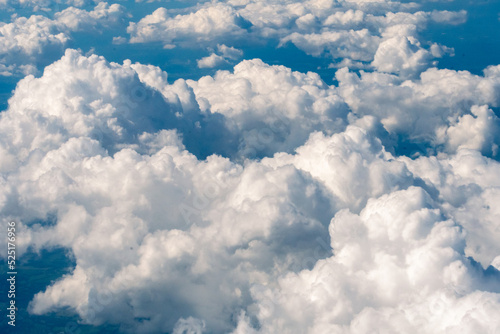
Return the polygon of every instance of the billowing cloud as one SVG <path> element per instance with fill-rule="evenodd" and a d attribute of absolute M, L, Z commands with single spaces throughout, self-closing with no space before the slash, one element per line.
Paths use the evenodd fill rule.
<path fill-rule="evenodd" d="M 364 62 L 366 66 L 371 65 L 380 70 L 410 76 L 423 70 L 437 54 L 424 45 L 417 33 L 425 28 L 426 24 L 430 21 L 446 24 L 460 24 L 466 21 L 466 12 L 436 11 L 431 12 L 415 11 L 415 4 L 406 5 L 396 2 L 353 2 L 313 1 L 300 2 L 256 1 L 230 1 L 226 3 L 217 2 L 207 3 L 200 7 L 194 7 L 189 14 L 170 15 L 166 9 L 161 8 L 136 23 L 131 23 L 128 29 L 131 43 L 161 42 L 167 47 L 172 47 L 179 43 L 193 47 L 193 41 L 197 44 L 201 42 L 214 46 L 214 42 L 223 43 L 227 41 L 244 40 L 251 45 L 260 45 L 262 37 L 279 41 L 280 46 L 292 43 L 307 54 L 319 57 L 326 56 L 334 61 L 339 59 Z M 224 62 L 220 56 L 214 53 L 200 61 L 201 67 L 214 67 Z"/>
<path fill-rule="evenodd" d="M 230 0 L 174 9 L 159 8 L 133 23 L 122 5 L 101 3 L 90 11 L 86 1 L 48 15 L 13 16 L 10 23 L 0 23 L 0 73 L 5 76 L 23 74 L 0 117 L 0 215 L 17 223 L 16 255 L 63 247 L 75 260 L 72 270 L 33 295 L 28 310 L 33 317 L 64 311 L 74 313 L 82 324 L 98 326 L 117 325 L 125 333 L 435 333 L 494 333 L 500 331 L 500 212 L 497 204 L 500 199 L 499 126 L 500 66 L 491 64 L 482 74 L 438 68 L 435 59 L 453 54 L 453 49 L 422 38 L 429 24 L 461 25 L 467 20 L 467 11 L 422 11 L 423 5 L 385 1 L 286 1 Z M 296 71 L 273 60 L 249 59 L 266 44 L 266 51 L 300 53 L 307 61 L 319 57 L 335 79 L 328 85 L 318 73 Z M 96 36 L 108 29 L 110 47 L 131 53 L 131 61 L 119 55 L 119 62 L 64 47 L 76 38 Z M 133 53 L 145 46 L 162 48 L 161 58 L 138 62 Z M 195 70 L 186 79 L 161 69 L 183 60 Z M 27 12 L 49 3 L 32 1 L 23 5 Z M 0 247 L 6 248 L 6 238 L 0 238 Z M 198 70 L 221 67 L 225 70 Z"/>
<path fill-rule="evenodd" d="M 72 7 L 53 14 L 53 19 L 40 15 L 33 15 L 29 17 L 15 17 L 11 23 L 0 23 L 0 64 L 4 64 L 9 69 L 6 74 L 10 75 L 19 72 L 26 74 L 37 74 L 37 64 L 47 65 L 59 57 L 63 52 L 66 44 L 71 38 L 71 33 L 84 30 L 88 32 L 111 28 L 125 22 L 126 14 L 125 8 L 118 4 L 109 5 L 101 1 L 91 12 Z"/>
<path fill-rule="evenodd" d="M 218 72 L 215 77 L 204 77 L 197 81 L 188 81 L 188 85 L 192 87 L 201 109 L 219 113 L 225 116 L 227 120 L 228 128 L 242 136 L 239 146 L 239 150 L 244 156 L 251 157 L 271 154 L 281 151 L 290 151 L 302 144 L 313 130 L 323 130 L 330 132 L 341 130 L 346 124 L 347 109 L 335 89 L 326 85 L 316 73 L 305 74 L 296 72 L 282 66 L 270 66 L 256 59 L 242 62 L 236 66 L 233 73 L 226 71 Z"/>
<path fill-rule="evenodd" d="M 339 83 L 339 93 L 356 115 L 369 115 L 377 117 L 387 131 L 395 136 L 396 144 L 405 154 L 410 153 L 405 151 L 401 141 L 417 144 L 422 148 L 431 148 L 437 151 L 453 152 L 461 146 L 480 150 L 486 154 L 495 156 L 498 144 L 497 131 L 497 116 L 481 105 L 498 106 L 499 100 L 499 72 L 497 66 L 491 66 L 484 71 L 484 76 L 474 75 L 466 71 L 439 70 L 435 68 L 431 68 L 422 73 L 419 80 L 402 80 L 397 76 L 373 72 L 363 72 L 359 75 L 343 69 L 337 72 L 336 76 Z M 391 146 L 395 144 L 388 141 L 384 145 Z M 476 136 L 475 140 L 471 141 L 470 135 Z M 467 140 L 463 137 L 467 133 Z"/>
<path fill-rule="evenodd" d="M 211 53 L 210 56 L 204 57 L 198 60 L 197 59 L 197 63 L 199 68 L 214 68 L 227 63 L 231 60 L 235 60 L 239 58 L 243 55 L 242 51 L 233 47 L 229 47 L 223 44 L 217 46 L 217 53 Z"/>
<path fill-rule="evenodd" d="M 465 314 L 479 321 L 495 317 L 498 300 L 495 275 L 490 277 L 470 256 L 474 256 L 487 266 L 498 258 L 497 248 L 477 249 L 476 245 L 495 232 L 470 225 L 460 205 L 483 211 L 487 221 L 496 222 L 494 207 L 478 209 L 482 196 L 495 197 L 496 190 L 478 174 L 467 175 L 454 160 L 467 158 L 461 154 L 445 160 L 397 158 L 383 148 L 375 116 L 355 117 L 345 115 L 346 106 L 334 87 L 327 87 L 316 75 L 293 72 L 283 67 L 266 65 L 260 61 L 245 61 L 236 66 L 233 73 L 222 71 L 212 78 L 168 84 L 166 74 L 154 66 L 109 63 L 99 56 L 84 57 L 71 50 L 59 61 L 47 68 L 41 78 L 28 77 L 22 80 L 1 119 L 3 160 L 2 213 L 20 222 L 19 251 L 60 245 L 71 249 L 77 261 L 76 269 L 35 296 L 29 310 L 36 315 L 70 307 L 87 324 L 119 323 L 128 332 L 175 331 L 239 331 L 257 321 L 261 332 L 291 331 L 361 331 L 365 328 L 395 328 L 410 332 L 421 326 L 475 326 Z M 275 129 L 284 139 L 265 142 L 273 151 L 291 151 L 241 165 L 216 154 L 200 160 L 182 144 L 196 129 L 208 127 L 207 118 L 221 116 L 218 127 L 234 134 L 244 133 L 273 123 L 276 112 L 286 116 L 283 128 Z M 464 116 L 447 131 L 451 143 L 460 143 L 455 127 L 484 130 L 484 119 L 493 117 L 488 107 L 472 107 L 474 118 Z M 449 197 L 461 185 L 467 183 L 472 195 L 461 202 Z M 441 184 L 433 176 L 429 163 L 439 163 L 449 183 Z M 29 223 L 55 212 L 57 219 L 51 226 Z M 325 121 L 333 129 L 336 117 L 353 125 L 343 125 L 328 135 Z M 211 133 L 202 131 L 197 143 L 214 140 Z M 494 177 L 498 163 L 488 160 L 492 169 L 484 177 Z M 496 322 L 482 322 L 485 330 L 497 328 Z M 455 150 L 481 149 L 473 142 L 473 147 L 458 145 Z M 182 121 L 199 119 L 191 130 Z M 294 141 L 311 133 L 305 145 Z M 220 91 L 234 93 L 217 96 Z"/>
<path fill-rule="evenodd" d="M 175 41 L 181 41 L 184 39 L 194 39 L 198 41 L 212 40 L 215 38 L 219 38 L 230 35 L 240 35 L 245 33 L 245 22 L 236 12 L 232 7 L 221 3 L 215 3 L 205 6 L 193 13 L 182 15 L 170 16 L 167 9 L 163 8 L 159 8 L 149 15 L 142 19 L 137 23 L 131 23 L 127 30 L 131 36 L 130 42 L 135 43 L 154 42 L 159 41 L 168 46 Z"/>
<path fill-rule="evenodd" d="M 330 231 L 335 256 L 318 261 L 313 269 L 286 275 L 279 279 L 276 287 L 256 286 L 252 289 L 252 295 L 256 298 L 255 315 L 261 325 L 259 332 L 264 333 L 286 332 L 317 333 L 364 333 L 374 330 L 383 332 L 428 333 L 444 333 L 450 330 L 455 330 L 465 333 L 485 332 L 492 333 L 500 330 L 500 322 L 493 320 L 498 314 L 499 290 L 494 282 L 500 275 L 490 276 L 464 255 L 464 231 L 455 223 L 445 218 L 428 194 L 420 188 L 410 188 L 369 201 L 366 207 L 358 215 L 345 210 L 338 212 L 332 220 Z M 248 318 L 239 319 L 248 323 Z"/>

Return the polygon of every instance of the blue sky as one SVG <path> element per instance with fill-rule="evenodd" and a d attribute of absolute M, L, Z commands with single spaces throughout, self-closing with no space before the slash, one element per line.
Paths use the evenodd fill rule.
<path fill-rule="evenodd" d="M 9 220 L 17 223 L 17 328 L 1 323 L 2 332 L 87 333 L 371 333 L 494 333 L 500 331 L 500 213 L 496 204 L 500 199 L 500 34 L 500 3 L 496 1 L 435 1 L 292 0 L 168 1 L 100 3 L 89 0 L 0 0 L 0 213 L 5 231 Z M 3 310 L 9 301 L 4 293 L 0 301 Z"/>

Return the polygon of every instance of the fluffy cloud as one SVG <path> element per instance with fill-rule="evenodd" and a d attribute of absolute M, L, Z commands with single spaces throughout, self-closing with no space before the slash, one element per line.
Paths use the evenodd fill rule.
<path fill-rule="evenodd" d="M 498 267 L 495 261 L 499 254 L 500 250 L 496 241 L 500 236 L 500 225 L 498 221 L 498 211 L 493 203 L 498 199 L 498 188 L 500 184 L 499 174 L 500 166 L 499 162 L 483 157 L 479 151 L 464 148 L 459 150 L 456 155 L 446 159 L 438 159 L 434 157 L 421 157 L 414 160 L 404 157 L 398 158 L 405 162 L 411 172 L 422 179 L 432 192 L 439 195 L 439 200 L 445 203 L 444 207 L 448 215 L 463 226 L 467 234 L 466 238 L 467 244 L 465 251 L 467 255 L 472 257 L 486 268 L 491 265 Z"/>
<path fill-rule="evenodd" d="M 154 69 L 138 64 L 112 65 L 96 56 L 87 58 L 69 50 L 63 59 L 47 68 L 40 79 L 29 77 L 21 82 L 0 122 L 8 136 L 3 138 L 2 147 L 12 159 L 8 165 L 4 159 L 2 167 L 13 191 L 4 190 L 9 198 L 2 201 L 2 212 L 20 222 L 19 253 L 29 247 L 36 249 L 58 245 L 71 248 L 79 264 L 72 273 L 34 297 L 30 310 L 37 315 L 67 307 L 75 310 L 85 322 L 98 325 L 103 322 L 120 323 L 140 332 L 177 329 L 189 323 L 203 324 L 194 320 L 182 322 L 192 316 L 205 321 L 208 329 L 229 331 L 233 309 L 237 312 L 248 304 L 249 286 L 254 281 L 261 282 L 312 256 L 316 246 L 315 239 L 325 235 L 326 226 L 333 211 L 327 190 L 309 175 L 291 166 L 276 168 L 253 162 L 245 168 L 217 155 L 201 161 L 184 149 L 175 130 L 158 130 L 147 120 L 153 117 L 147 110 L 164 110 L 166 118 L 154 120 L 163 126 L 175 121 L 173 110 L 182 111 L 182 97 L 173 93 L 178 87 L 163 87 L 177 105 L 151 90 L 165 82 L 155 81 Z M 136 86 L 142 88 L 140 107 L 116 109 L 123 101 L 119 99 Z M 56 211 L 56 225 L 42 226 L 29 222 L 37 217 Z M 26 129 L 26 137 L 16 138 L 20 128 Z M 102 136 L 94 132 L 99 126 Z"/>
<path fill-rule="evenodd" d="M 229 47 L 223 44 L 217 46 L 217 50 L 219 54 L 213 53 L 206 57 L 197 60 L 198 68 L 214 68 L 226 63 L 230 60 L 235 60 L 239 58 L 243 55 L 242 51 L 233 47 Z"/>
<path fill-rule="evenodd" d="M 226 61 L 224 57 L 213 53 L 211 55 L 200 59 L 197 62 L 199 68 L 212 68 L 217 67 L 225 63 L 226 63 Z"/>
<path fill-rule="evenodd" d="M 334 59 L 339 58 L 346 58 L 356 60 L 370 61 L 373 57 L 373 54 L 377 48 L 379 40 L 378 36 L 372 36 L 366 28 L 361 30 L 338 31 L 328 31 L 317 34 L 306 34 L 294 33 L 282 39 L 280 43 L 285 43 L 289 41 L 293 42 L 297 47 L 314 56 L 320 56 L 327 52 L 329 56 Z"/>
<path fill-rule="evenodd" d="M 71 7 L 55 14 L 53 19 L 40 15 L 33 15 L 29 17 L 15 17 L 11 23 L 0 23 L 0 63 L 9 68 L 8 74 L 16 74 L 20 72 L 24 74 L 36 73 L 36 64 L 47 65 L 56 59 L 63 53 L 65 44 L 70 40 L 72 32 L 84 30 L 88 32 L 93 30 L 108 29 L 124 22 L 126 15 L 125 8 L 117 4 L 109 5 L 101 1 L 91 12 Z"/>
<path fill-rule="evenodd" d="M 240 35 L 244 33 L 245 22 L 235 11 L 232 7 L 221 3 L 215 3 L 203 7 L 196 12 L 184 15 L 177 15 L 171 18 L 166 8 L 160 8 L 156 10 L 151 14 L 142 19 L 137 23 L 131 23 L 127 30 L 131 36 L 130 42 L 134 43 L 139 43 L 161 41 L 167 46 L 173 43 L 185 39 L 193 39 L 198 41 L 211 40 L 229 35 Z"/>
<path fill-rule="evenodd" d="M 219 113 L 226 117 L 228 128 L 242 137 L 239 142 L 239 151 L 243 156 L 252 157 L 266 155 L 271 155 L 275 152 L 284 151 L 289 152 L 305 142 L 311 132 L 315 130 L 323 130 L 330 133 L 343 129 L 346 124 L 347 110 L 345 105 L 333 87 L 328 87 L 317 74 L 313 73 L 302 74 L 281 66 L 270 66 L 257 59 L 242 62 L 235 66 L 233 74 L 227 71 L 220 71 L 213 77 L 204 77 L 197 81 L 188 81 L 194 92 L 201 109 Z"/>
<path fill-rule="evenodd" d="M 500 298 L 493 281 L 498 279 L 498 271 L 495 279 L 480 269 L 464 254 L 464 233 L 458 224 L 444 218 L 437 205 L 422 188 L 410 188 L 369 201 L 366 207 L 357 215 L 345 210 L 338 212 L 332 220 L 330 231 L 335 256 L 318 262 L 312 270 L 305 270 L 297 274 L 291 273 L 280 278 L 276 287 L 254 287 L 251 294 L 256 298 L 255 315 L 261 325 L 259 332 L 264 333 L 284 332 L 289 333 L 364 333 L 372 331 L 416 333 L 445 333 L 451 330 L 458 330 L 463 333 L 494 332 L 500 330 L 500 322 L 496 319 Z M 241 318 L 242 322 L 248 322 L 248 318 Z"/>
<path fill-rule="evenodd" d="M 46 17 L 33 15 L 29 18 L 21 17 L 16 19 L 11 23 L 1 23 L 0 26 L 1 63 L 8 65 L 22 65 L 28 63 L 34 63 L 37 56 L 44 53 L 55 53 L 62 52 L 63 46 L 68 41 L 68 36 L 61 32 L 54 34 L 53 31 L 56 24 Z"/>
<path fill-rule="evenodd" d="M 467 18 L 467 13 L 464 9 L 458 12 L 452 12 L 448 11 L 444 10 L 446 11 L 433 11 L 431 14 L 431 18 L 436 22 L 440 23 L 445 22 L 449 24 L 458 25 L 466 22 Z"/>
<path fill-rule="evenodd" d="M 232 72 L 220 71 L 213 77 L 168 83 L 166 73 L 154 66 L 125 61 L 121 66 L 97 56 L 84 57 L 70 49 L 63 58 L 45 69 L 43 77 L 22 79 L 0 120 L 2 162 L 0 209 L 3 216 L 19 222 L 18 252 L 61 246 L 71 250 L 77 263 L 73 271 L 34 296 L 29 309 L 35 315 L 70 308 L 87 324 L 119 324 L 124 332 L 190 331 L 243 332 L 362 332 L 372 328 L 411 332 L 420 326 L 436 332 L 449 328 L 475 328 L 481 320 L 485 331 L 496 329 L 495 316 L 498 304 L 498 274 L 491 274 L 476 263 L 498 265 L 496 196 L 498 192 L 498 163 L 481 155 L 478 150 L 487 150 L 494 141 L 486 132 L 496 132 L 494 115 L 487 106 L 473 107 L 471 117 L 463 114 L 445 129 L 450 156 L 411 158 L 390 154 L 381 143 L 396 129 L 415 129 L 401 120 L 391 129 L 374 108 L 373 115 L 365 115 L 352 98 L 356 88 L 360 90 L 359 98 L 377 96 L 371 85 L 391 85 L 417 99 L 417 92 L 449 89 L 448 100 L 455 89 L 426 78 L 449 75 L 459 88 L 460 82 L 453 76 L 462 75 L 464 91 L 476 81 L 480 93 L 470 91 L 468 97 L 494 105 L 496 93 L 496 68 L 489 68 L 483 78 L 465 73 L 432 70 L 423 74 L 420 81 L 404 81 L 388 74 L 355 75 L 342 70 L 339 75 L 340 88 L 327 86 L 315 73 L 302 74 L 281 66 L 270 66 L 259 60 L 243 61 Z M 232 152 L 231 159 L 212 154 L 219 148 Z M 442 97 L 429 95 L 438 111 Z M 53 224 L 39 224 L 51 215 L 55 216 Z M 478 139 L 464 142 L 462 132 Z M 269 156 L 260 160 L 248 160 L 254 156 Z M 474 220 L 464 209 L 475 211 Z M 230 52 L 221 45 L 219 53 Z"/>
<path fill-rule="evenodd" d="M 466 21 L 467 12 L 419 11 L 419 5 L 387 1 L 276 1 L 234 0 L 226 2 L 213 2 L 177 10 L 159 9 L 128 27 L 131 45 L 122 48 L 137 48 L 137 43 L 160 42 L 166 47 L 195 45 L 210 54 L 197 62 L 200 68 L 236 63 L 247 51 L 228 46 L 291 43 L 311 55 L 331 59 L 332 67 L 354 67 L 365 69 L 357 72 L 342 68 L 336 72 L 336 85 L 327 85 L 316 72 L 301 73 L 257 59 L 244 59 L 231 70 L 191 80 L 172 80 L 160 67 L 126 60 L 119 64 L 70 50 L 36 77 L 31 74 L 19 81 L 6 110 L 0 114 L 0 214 L 17 222 L 17 254 L 62 246 L 75 257 L 75 268 L 34 295 L 28 310 L 37 315 L 70 309 L 87 325 L 117 324 L 123 332 L 220 333 L 397 333 L 499 332 L 500 232 L 500 164 L 497 160 L 499 142 L 500 66 L 489 66 L 482 74 L 434 68 L 435 60 L 454 50 L 422 39 L 420 35 L 428 23 L 460 24 Z M 0 26 L 5 53 L 1 55 L 0 74 L 34 73 L 41 58 L 57 57 L 75 31 L 95 33 L 128 24 L 124 7 L 99 3 L 91 12 L 72 7 L 48 17 L 17 18 Z M 126 43 L 125 37 L 114 37 L 114 44 Z"/>
<path fill-rule="evenodd" d="M 411 154 L 405 150 L 404 142 L 417 144 L 422 148 L 431 148 L 436 151 L 452 153 L 461 146 L 480 150 L 486 154 L 495 156 L 498 144 L 497 131 L 498 122 L 497 117 L 485 107 L 477 107 L 484 105 L 495 107 L 499 104 L 499 72 L 497 66 L 491 66 L 484 71 L 484 76 L 478 76 L 465 71 L 440 70 L 431 68 L 422 73 L 419 80 L 403 80 L 397 76 L 373 72 L 361 72 L 360 76 L 345 69 L 338 71 L 336 77 L 339 82 L 339 92 L 354 114 L 362 116 L 366 115 L 375 116 L 381 123 L 386 131 L 393 135 L 394 142 L 384 141 L 386 147 L 397 146 L 402 154 Z M 470 136 L 476 137 L 472 142 Z M 410 144 L 408 149 L 413 150 Z"/>
<path fill-rule="evenodd" d="M 163 7 L 135 23 L 131 23 L 128 29 L 131 43 L 161 42 L 167 47 L 172 47 L 179 43 L 193 47 L 193 42 L 197 43 L 203 42 L 213 46 L 217 43 L 244 39 L 249 45 L 260 45 L 262 37 L 279 41 L 280 47 L 290 42 L 308 54 L 318 57 L 326 55 L 333 60 L 344 59 L 344 63 L 362 61 L 366 67 L 371 65 L 377 69 L 409 76 L 419 73 L 439 53 L 430 51 L 417 33 L 424 29 L 428 21 L 449 24 L 460 24 L 466 21 L 466 12 L 435 11 L 429 12 L 415 11 L 415 5 L 384 1 L 372 2 L 347 2 L 319 1 L 313 0 L 304 2 L 256 1 L 231 1 L 227 3 L 214 2 L 191 8 L 191 13 L 173 16 Z M 223 62 L 221 56 L 215 53 L 199 61 L 202 67 L 213 67 Z M 398 33 L 398 39 L 393 34 Z"/>
<path fill-rule="evenodd" d="M 425 49 L 421 48 L 419 43 L 411 40 L 404 36 L 397 36 L 386 40 L 379 45 L 373 59 L 372 64 L 378 71 L 392 73 L 397 73 L 406 77 L 410 75 L 415 71 L 419 72 L 427 67 L 431 57 L 431 53 Z"/>

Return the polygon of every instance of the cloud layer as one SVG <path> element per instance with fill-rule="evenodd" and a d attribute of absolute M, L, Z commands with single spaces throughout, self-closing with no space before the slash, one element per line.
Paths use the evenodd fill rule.
<path fill-rule="evenodd" d="M 63 246 L 75 257 L 75 268 L 33 296 L 28 311 L 34 316 L 70 309 L 83 323 L 97 326 L 112 324 L 129 333 L 450 333 L 495 333 L 500 331 L 500 212 L 496 204 L 500 199 L 499 127 L 500 65 L 492 64 L 480 74 L 434 67 L 438 58 L 453 54 L 453 49 L 424 39 L 420 34 L 431 24 L 461 25 L 468 19 L 467 11 L 422 11 L 417 4 L 382 1 L 235 1 L 202 3 L 186 8 L 159 8 L 132 23 L 126 7 L 116 4 L 69 3 L 49 17 L 40 15 L 12 17 L 10 23 L 0 23 L 0 71 L 5 75 L 22 76 L 0 116 L 0 214 L 18 223 L 17 255 Z M 208 75 L 174 80 L 159 66 L 128 60 L 118 62 L 65 47 L 81 33 L 99 35 L 106 30 L 128 32 L 112 40 L 126 50 L 160 44 L 159 48 L 197 49 L 192 67 L 213 71 Z M 329 86 L 317 72 L 301 72 L 246 55 L 264 42 L 284 49 L 293 45 L 301 52 L 327 60 L 335 74 L 335 83 Z M 25 7 L 46 5 L 29 1 Z"/>

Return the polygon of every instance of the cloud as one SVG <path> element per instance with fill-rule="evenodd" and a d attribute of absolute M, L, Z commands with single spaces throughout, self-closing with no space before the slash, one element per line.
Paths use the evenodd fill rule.
<path fill-rule="evenodd" d="M 458 150 L 457 154 L 446 159 L 438 159 L 434 157 L 421 157 L 414 160 L 404 157 L 398 158 L 404 161 L 410 171 L 416 176 L 420 177 L 435 193 L 439 195 L 439 199 L 445 203 L 446 213 L 450 216 L 464 228 L 467 233 L 466 238 L 467 245 L 465 251 L 467 255 L 472 257 L 485 268 L 492 265 L 500 250 L 494 241 L 500 236 L 500 225 L 497 218 L 498 214 L 496 207 L 492 203 L 497 200 L 500 181 L 498 177 L 500 165 L 497 161 L 485 157 L 478 151 L 464 148 Z"/>
<path fill-rule="evenodd" d="M 240 35 L 245 34 L 244 23 L 241 17 L 236 13 L 232 7 L 221 3 L 215 3 L 203 7 L 192 13 L 184 15 L 169 16 L 167 9 L 161 7 L 135 24 L 131 22 L 127 30 L 131 36 L 130 43 L 140 43 L 160 41 L 167 45 L 186 39 L 201 41 L 205 41 L 212 40 L 221 36 L 232 35 Z"/>
<path fill-rule="evenodd" d="M 346 124 L 347 109 L 335 90 L 324 83 L 317 74 L 293 72 L 289 69 L 282 66 L 270 66 L 257 59 L 243 61 L 234 67 L 234 72 L 220 71 L 213 77 L 204 77 L 197 81 L 187 81 L 192 88 L 202 111 L 209 110 L 225 116 L 227 126 L 231 131 L 240 135 L 238 151 L 245 157 L 253 157 L 272 154 L 281 151 L 290 152 L 305 142 L 312 131 L 323 130 L 331 133 L 343 129 Z"/>
<path fill-rule="evenodd" d="M 274 2 L 250 1 L 221 3 L 219 2 L 207 3 L 200 7 L 191 7 L 188 14 L 170 15 L 166 9 L 161 8 L 136 23 L 131 23 L 128 29 L 131 43 L 162 42 L 165 46 L 172 47 L 178 44 L 197 48 L 199 43 L 213 47 L 217 44 L 244 40 L 247 46 L 260 45 L 262 38 L 279 42 L 279 46 L 283 46 L 290 42 L 309 55 L 331 58 L 335 61 L 343 59 L 345 65 L 349 59 L 354 65 L 361 60 L 366 67 L 372 64 L 375 68 L 408 76 L 420 73 L 434 57 L 435 52 L 429 52 L 417 32 L 424 30 L 428 22 L 432 21 L 445 24 L 460 24 L 466 21 L 466 12 L 436 11 L 431 12 L 415 11 L 417 5 L 382 1 L 373 2 L 353 1 L 337 3 L 313 0 L 302 2 L 293 1 L 288 3 Z M 222 63 L 221 55 L 215 53 L 201 61 L 201 66 L 212 67 Z M 399 51 L 404 41 L 409 41 L 409 44 Z M 395 33 L 399 36 L 396 40 Z"/>
<path fill-rule="evenodd" d="M 430 52 L 421 48 L 419 42 L 410 40 L 406 37 L 402 36 L 397 36 L 386 40 L 379 45 L 373 59 L 372 65 L 380 72 L 397 73 L 404 77 L 407 77 L 416 71 L 419 72 L 427 68 L 432 57 Z"/>
<path fill-rule="evenodd" d="M 229 59 L 234 60 L 238 59 L 243 56 L 243 51 L 235 48 L 233 47 L 229 47 L 223 44 L 218 44 L 217 47 L 218 52 L 222 54 L 222 56 Z"/>
<path fill-rule="evenodd" d="M 217 50 L 219 54 L 211 53 L 210 56 L 199 59 L 197 62 L 199 68 L 214 68 L 226 63 L 231 60 L 236 60 L 243 55 L 242 51 L 233 47 L 229 47 L 223 44 L 217 45 Z"/>
<path fill-rule="evenodd" d="M 70 40 L 73 32 L 82 31 L 90 32 L 113 28 L 123 23 L 127 15 L 124 7 L 117 4 L 109 5 L 101 1 L 91 12 L 71 7 L 55 13 L 52 19 L 39 15 L 33 15 L 29 17 L 15 17 L 11 23 L 0 23 L 0 64 L 9 69 L 7 74 L 37 74 L 36 64 L 47 65 L 62 55 L 66 44 Z"/>
<path fill-rule="evenodd" d="M 71 7 L 47 16 L 14 17 L 0 26 L 5 53 L 1 54 L 0 72 L 3 76 L 29 74 L 18 82 L 0 119 L 0 211 L 3 218 L 17 222 L 17 255 L 62 247 L 75 258 L 75 268 L 32 296 L 28 311 L 35 315 L 72 311 L 83 325 L 118 325 L 123 333 L 364 333 L 376 331 L 406 333 L 499 332 L 500 228 L 500 165 L 498 161 L 500 85 L 500 66 L 488 66 L 481 75 L 435 67 L 437 58 L 453 53 L 453 49 L 423 39 L 428 23 L 463 24 L 467 18 L 467 12 L 421 11 L 418 4 L 387 1 L 274 1 L 234 0 L 226 2 L 212 2 L 180 9 L 160 9 L 132 24 L 124 6 L 99 3 L 92 11 Z M 97 55 L 64 48 L 80 32 L 87 37 L 109 29 L 114 33 L 128 25 L 129 38 L 113 37 L 116 49 L 132 51 L 143 48 L 139 43 L 159 43 L 164 47 L 194 48 L 207 54 L 197 62 L 198 67 L 232 66 L 208 76 L 176 79 L 179 73 L 168 74 L 158 66 L 126 60 L 115 63 Z M 328 86 L 316 72 L 303 73 L 259 59 L 239 59 L 253 54 L 251 48 L 289 43 L 337 68 L 334 84 Z M 40 64 L 59 57 L 64 56 L 41 70 Z"/>
<path fill-rule="evenodd" d="M 212 55 L 199 59 L 201 60 L 197 60 L 198 67 L 201 68 L 212 68 L 217 67 L 227 62 L 223 56 L 217 55 L 214 53 L 210 54 Z"/>
<path fill-rule="evenodd" d="M 460 117 L 456 125 L 450 127 L 445 131 L 448 138 L 447 143 L 450 151 L 454 151 L 463 148 L 478 150 L 488 155 L 496 156 L 498 152 L 498 147 L 499 139 L 495 137 L 500 133 L 498 117 L 494 114 L 492 110 L 487 108 L 487 106 L 473 106 L 471 109 L 471 114 L 467 114 Z"/>
<path fill-rule="evenodd" d="M 367 327 L 410 332 L 417 328 L 444 326 L 467 328 L 480 321 L 491 330 L 499 324 L 483 320 L 495 317 L 498 275 L 484 270 L 474 259 L 487 266 L 498 258 L 495 205 L 498 163 L 481 155 L 478 150 L 494 142 L 484 132 L 495 131 L 493 114 L 487 106 L 471 108 L 473 117 L 461 116 L 448 125 L 449 156 L 413 159 L 389 153 L 382 144 L 394 129 L 419 130 L 400 121 L 387 128 L 376 107 L 371 115 L 362 115 L 362 105 L 351 98 L 358 88 L 364 102 L 373 104 L 377 86 L 401 90 L 417 102 L 422 95 L 441 112 L 442 91 L 449 90 L 447 98 L 468 98 L 456 90 L 456 86 L 468 92 L 470 98 L 495 103 L 496 67 L 488 68 L 483 77 L 453 71 L 429 70 L 417 81 L 403 81 L 395 76 L 379 73 L 356 75 L 344 70 L 339 73 L 340 88 L 326 85 L 317 74 L 294 72 L 283 66 L 270 66 L 257 59 L 241 61 L 232 72 L 220 71 L 213 77 L 169 83 L 167 74 L 157 67 L 127 61 L 118 65 L 95 55 L 86 57 L 70 49 L 62 59 L 47 67 L 40 79 L 29 76 L 20 81 L 0 121 L 2 162 L 0 209 L 3 216 L 19 222 L 18 252 L 60 246 L 70 249 L 77 263 L 73 271 L 34 296 L 29 311 L 36 315 L 70 308 L 88 325 L 119 324 L 124 332 L 191 331 L 307 332 L 351 330 L 355 332 Z M 461 207 L 469 208 L 491 225 L 479 227 Z M 462 142 L 463 129 L 477 137 L 477 141 Z M 229 159 L 212 153 L 222 148 L 232 152 Z M 51 215 L 55 218 L 51 224 L 41 223 Z M 467 91 L 474 84 L 481 93 Z M 487 195 L 490 208 L 482 207 Z M 478 247 L 483 241 L 492 247 Z"/>
<path fill-rule="evenodd" d="M 5 66 L 20 66 L 29 63 L 34 63 L 38 54 L 44 55 L 44 53 L 57 53 L 63 51 L 63 46 L 69 39 L 65 33 L 61 32 L 53 34 L 52 32 L 57 25 L 52 21 L 46 17 L 33 15 L 29 18 L 21 17 L 16 19 L 11 23 L 1 23 L 0 30 L 1 35 L 0 40 L 1 49 L 0 60 Z"/>
<path fill-rule="evenodd" d="M 455 25 L 464 24 L 467 20 L 467 13 L 464 9 L 458 12 L 454 12 L 443 10 L 445 11 L 433 11 L 431 14 L 431 18 L 436 22 L 441 23 L 445 23 Z"/>
<path fill-rule="evenodd" d="M 364 29 L 356 31 L 352 30 L 348 31 L 330 31 L 319 34 L 306 34 L 294 33 L 282 39 L 281 42 L 283 44 L 289 41 L 293 42 L 297 47 L 314 56 L 322 56 L 325 52 L 334 59 L 339 58 L 347 58 L 355 60 L 359 60 L 368 61 L 372 59 L 372 55 L 375 51 L 377 47 L 379 38 L 370 34 L 368 30 Z"/>
<path fill-rule="evenodd" d="M 464 253 L 464 234 L 461 228 L 452 221 L 444 219 L 437 206 L 426 192 L 415 187 L 402 191 L 398 191 L 370 201 L 358 216 L 346 210 L 338 212 L 332 220 L 330 232 L 335 257 L 319 260 L 313 269 L 285 275 L 279 279 L 277 287 L 255 286 L 251 293 L 257 301 L 252 315 L 258 319 L 261 333 L 284 332 L 293 328 L 293 332 L 313 333 L 322 332 L 345 333 L 360 333 L 373 330 L 388 332 L 408 332 L 444 333 L 452 328 L 465 333 L 484 332 L 494 332 L 500 328 L 500 322 L 490 320 L 495 316 L 499 301 L 498 289 L 487 283 L 490 279 L 485 271 L 479 270 Z"/>
<path fill-rule="evenodd" d="M 54 14 L 55 19 L 59 25 L 63 26 L 71 31 L 83 31 L 87 32 L 91 31 L 97 27 L 101 29 L 105 28 L 109 29 L 111 27 L 118 25 L 126 25 L 128 16 L 125 7 L 118 4 L 112 4 L 110 5 L 104 2 L 100 2 L 92 11 L 87 11 L 72 7 L 66 9 L 60 12 Z"/>
<path fill-rule="evenodd" d="M 474 114 L 483 114 L 475 106 L 488 105 L 493 107 L 498 106 L 499 79 L 497 66 L 493 66 L 486 69 L 483 76 L 474 75 L 466 71 L 441 70 L 434 68 L 429 68 L 421 74 L 419 80 L 403 80 L 396 76 L 374 72 L 362 72 L 359 76 L 344 69 L 338 71 L 335 76 L 339 82 L 339 93 L 354 114 L 362 116 L 367 115 L 375 116 L 389 133 L 400 138 L 393 137 L 397 142 L 383 141 L 387 147 L 394 146 L 404 148 L 403 142 L 412 142 L 440 152 L 452 153 L 461 145 L 459 131 L 466 131 L 471 134 L 476 132 L 473 127 L 482 127 L 485 133 L 477 133 L 476 144 L 466 144 L 494 156 L 498 142 L 496 135 L 497 119 L 490 113 L 480 117 Z M 399 151 L 405 155 L 411 152 Z M 482 119 L 485 125 L 480 125 Z"/>

